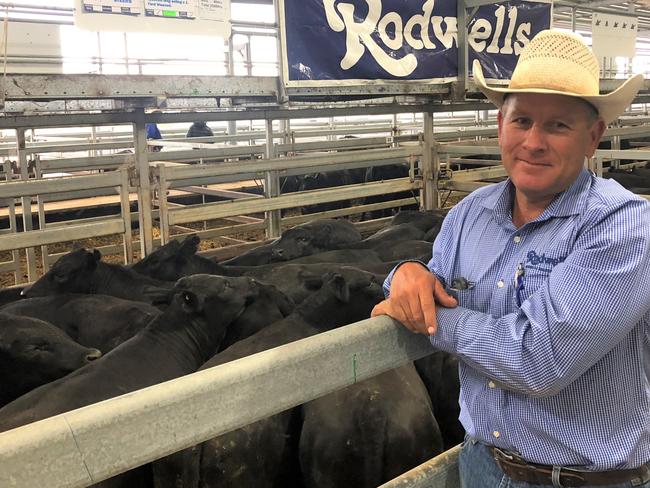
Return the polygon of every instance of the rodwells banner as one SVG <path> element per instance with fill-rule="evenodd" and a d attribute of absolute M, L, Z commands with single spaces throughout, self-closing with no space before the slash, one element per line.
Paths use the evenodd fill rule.
<path fill-rule="evenodd" d="M 456 0 L 333 0 L 280 0 L 282 47 L 285 83 L 289 86 L 329 86 L 384 80 L 412 81 L 437 83 L 455 80 L 458 76 L 458 32 Z M 536 33 L 550 27 L 551 3 L 545 2 L 509 1 L 468 10 L 467 40 L 469 48 L 469 66 L 476 57 L 481 61 L 486 78 L 509 79 L 521 50 Z"/>

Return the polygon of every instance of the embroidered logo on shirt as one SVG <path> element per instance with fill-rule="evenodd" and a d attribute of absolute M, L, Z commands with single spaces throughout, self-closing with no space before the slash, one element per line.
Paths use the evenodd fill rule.
<path fill-rule="evenodd" d="M 543 269 L 549 271 L 556 265 L 564 261 L 567 256 L 555 257 L 545 256 L 547 255 L 543 253 L 541 256 L 532 250 L 527 253 L 526 258 L 526 264 L 530 267 L 537 269 Z"/>

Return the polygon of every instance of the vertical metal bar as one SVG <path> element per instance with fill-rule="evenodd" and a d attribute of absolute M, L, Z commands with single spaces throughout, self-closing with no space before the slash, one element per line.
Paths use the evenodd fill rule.
<path fill-rule="evenodd" d="M 144 108 L 138 108 L 135 112 L 135 119 L 133 124 L 134 148 L 135 164 L 138 177 L 138 198 L 139 220 L 140 246 L 141 258 L 151 253 L 153 249 L 152 202 L 151 187 L 145 125 L 144 112 Z"/>
<path fill-rule="evenodd" d="M 45 229 L 46 227 L 45 205 L 43 199 L 41 195 L 37 195 L 38 221 L 39 219 L 39 229 Z M 47 245 L 40 245 L 42 257 L 41 257 L 43 269 L 43 273 L 46 273 L 49 269 L 49 258 L 48 249 Z M 36 165 L 35 170 L 35 175 L 37 179 L 42 178 L 42 174 L 39 161 Z"/>
<path fill-rule="evenodd" d="M 265 211 L 266 231 L 267 238 L 278 238 L 281 234 L 281 210 Z M 264 188 L 264 194 L 266 198 L 278 197 L 280 193 L 279 175 L 278 171 L 268 171 L 265 173 Z M 265 154 L 266 160 L 275 157 L 275 149 L 273 137 L 273 120 L 265 120 L 266 149 Z"/>
<path fill-rule="evenodd" d="M 468 53 L 467 32 L 467 14 L 464 0 L 457 0 L 457 25 L 458 69 L 458 78 L 456 94 L 460 97 L 460 94 L 464 94 L 467 83 Z"/>
<path fill-rule="evenodd" d="M 25 149 L 25 128 L 16 128 L 17 159 L 20 169 L 21 179 L 28 181 L 28 174 L 27 159 Z M 23 225 L 23 231 L 29 231 L 33 230 L 31 210 L 31 196 L 26 196 L 21 198 L 21 205 Z M 37 277 L 37 268 L 34 248 L 30 247 L 25 249 L 26 255 L 28 281 L 35 281 Z"/>
<path fill-rule="evenodd" d="M 572 32 L 575 32 L 576 30 L 576 7 L 572 7 L 571 12 L 571 28 Z"/>
<path fill-rule="evenodd" d="M 620 150 L 621 148 L 621 136 L 619 135 L 614 135 L 613 137 L 612 135 L 611 146 L 612 150 Z M 619 168 L 620 166 L 620 162 L 622 162 L 618 159 L 615 159 L 611 161 L 611 165 L 615 168 Z M 598 175 L 601 176 L 603 175 Z"/>
<path fill-rule="evenodd" d="M 420 170 L 423 177 L 423 188 L 420 192 L 420 205 L 423 210 L 431 210 L 439 207 L 440 203 L 438 187 L 439 158 L 434 156 L 433 123 L 433 113 L 427 110 L 423 114 L 423 138 L 422 145 L 423 155 L 420 161 Z"/>
<path fill-rule="evenodd" d="M 168 185 L 166 179 L 166 172 L 164 163 L 157 164 L 158 188 L 158 199 L 161 246 L 169 242 L 170 233 L 167 195 Z"/>
<path fill-rule="evenodd" d="M 7 200 L 9 224 L 9 231 L 13 233 L 17 233 L 17 225 L 15 209 L 15 202 L 13 198 Z M 20 269 L 20 252 L 17 250 L 11 250 L 12 258 L 14 281 L 15 285 L 19 283 Z M 10 160 L 5 160 L 3 163 L 6 181 L 12 181 L 12 170 Z"/>
<path fill-rule="evenodd" d="M 91 143 L 95 144 L 97 141 L 97 135 L 96 126 L 91 126 Z M 90 157 L 94 157 L 98 155 L 98 151 L 96 149 L 92 149 L 90 152 Z M 99 155 L 103 154 L 100 151 Z"/>
<path fill-rule="evenodd" d="M 124 249 L 124 255 L 125 263 L 129 264 L 133 262 L 133 244 L 131 224 L 131 219 L 129 193 L 129 185 L 128 170 L 125 168 L 120 168 L 121 183 L 120 190 L 121 215 L 124 222 L 124 233 L 123 237 Z"/>
<path fill-rule="evenodd" d="M 284 62 L 282 54 L 281 39 L 281 30 L 283 27 L 281 20 L 283 17 L 280 11 L 280 3 L 278 0 L 274 0 L 275 18 L 279 27 L 278 31 L 278 35 L 276 39 L 276 47 L 277 55 L 279 87 L 278 92 L 278 103 L 282 104 L 288 102 L 288 96 L 286 90 L 284 74 Z"/>
<path fill-rule="evenodd" d="M 248 77 L 253 75 L 252 71 L 253 65 L 252 59 L 251 42 L 251 35 L 247 35 L 247 40 L 245 46 L 245 60 L 247 72 Z"/>

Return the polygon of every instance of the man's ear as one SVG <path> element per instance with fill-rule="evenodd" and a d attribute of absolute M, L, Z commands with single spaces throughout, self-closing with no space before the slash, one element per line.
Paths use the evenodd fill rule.
<path fill-rule="evenodd" d="M 606 125 L 602 118 L 598 118 L 598 120 L 594 122 L 590 130 L 591 145 L 589 149 L 590 153 L 586 155 L 588 158 L 592 158 L 599 144 L 606 129 Z"/>

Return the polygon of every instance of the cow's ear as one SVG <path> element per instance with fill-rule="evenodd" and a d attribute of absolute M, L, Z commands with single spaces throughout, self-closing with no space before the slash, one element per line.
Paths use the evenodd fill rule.
<path fill-rule="evenodd" d="M 101 258 L 101 253 L 97 250 L 93 250 L 93 252 L 85 252 L 86 258 L 87 269 L 92 270 L 93 270 L 97 267 L 97 263 Z"/>
<path fill-rule="evenodd" d="M 350 297 L 350 292 L 348 284 L 343 276 L 336 274 L 329 278 L 327 282 L 334 292 L 336 297 L 343 303 L 349 303 Z"/>
<path fill-rule="evenodd" d="M 195 234 L 187 237 L 181 244 L 179 250 L 181 254 L 186 255 L 191 255 L 196 254 L 200 241 L 200 237 Z"/>

